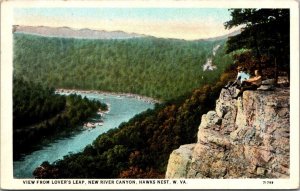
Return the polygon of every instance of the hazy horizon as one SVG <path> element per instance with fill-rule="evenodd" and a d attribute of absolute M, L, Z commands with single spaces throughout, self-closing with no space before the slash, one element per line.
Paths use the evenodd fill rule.
<path fill-rule="evenodd" d="M 223 23 L 230 20 L 230 14 L 227 9 L 205 8 L 19 8 L 14 10 L 14 25 L 34 26 L 57 27 L 69 27 L 73 29 L 82 29 L 87 28 L 93 30 L 116 31 L 123 31 L 127 33 L 134 33 L 152 36 L 162 38 L 173 38 L 178 39 L 193 40 L 211 38 L 228 34 L 238 29 L 225 30 Z"/>

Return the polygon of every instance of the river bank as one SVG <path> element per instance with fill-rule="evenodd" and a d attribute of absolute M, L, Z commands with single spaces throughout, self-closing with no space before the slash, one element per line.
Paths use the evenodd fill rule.
<path fill-rule="evenodd" d="M 60 89 L 56 89 L 55 93 L 68 93 L 72 94 L 76 93 L 91 94 L 96 94 L 109 95 L 122 97 L 133 98 L 143 101 L 147 103 L 155 104 L 156 103 L 161 103 L 162 101 L 154 99 L 154 98 L 143 96 L 137 94 L 127 93 L 121 93 L 115 92 L 117 93 L 111 92 L 102 91 L 94 90 L 88 90 L 72 89 L 68 89 L 58 88 Z"/>
<path fill-rule="evenodd" d="M 148 109 L 154 108 L 154 104 L 147 103 L 141 100 L 124 97 L 120 98 L 117 96 L 112 96 L 108 95 L 106 96 L 98 94 L 96 96 L 94 93 L 88 94 L 85 93 L 81 96 L 86 96 L 87 99 L 96 100 L 100 101 L 104 103 L 109 103 L 108 108 L 110 109 L 107 111 L 97 111 L 100 112 L 104 112 L 103 121 L 102 126 L 98 125 L 96 127 L 81 131 L 77 131 L 67 136 L 61 136 L 54 139 L 46 145 L 44 144 L 38 145 L 39 147 L 34 151 L 26 154 L 18 160 L 14 160 L 13 169 L 14 167 L 14 178 L 33 178 L 32 172 L 45 161 L 52 163 L 58 160 L 71 153 L 75 153 L 83 151 L 86 146 L 92 144 L 95 139 L 100 135 L 118 127 L 121 123 L 126 122 L 136 115 Z M 109 111 L 106 115 L 105 113 Z"/>

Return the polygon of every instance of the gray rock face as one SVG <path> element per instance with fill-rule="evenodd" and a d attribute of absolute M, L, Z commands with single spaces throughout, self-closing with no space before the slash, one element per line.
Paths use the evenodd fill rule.
<path fill-rule="evenodd" d="M 263 80 L 262 83 L 262 85 L 275 85 L 276 80 L 274 79 L 266 79 L 268 80 Z"/>
<path fill-rule="evenodd" d="M 182 146 L 178 149 L 173 151 L 169 159 L 169 166 L 166 173 L 166 177 L 169 178 L 186 178 L 187 176 L 187 170 L 190 168 L 192 156 L 192 152 L 195 146 L 195 144 L 192 144 L 188 145 L 184 145 Z"/>
<path fill-rule="evenodd" d="M 275 89 L 275 86 L 273 85 L 261 85 L 258 89 L 258 90 L 271 91 Z"/>
<path fill-rule="evenodd" d="M 199 127 L 197 144 L 185 145 L 174 151 L 170 156 L 169 163 L 167 169 L 166 178 L 289 178 L 289 172 L 290 158 L 289 135 L 290 131 L 289 88 L 278 88 L 273 91 L 245 91 L 242 98 L 235 100 L 231 99 L 231 95 L 235 93 L 233 89 L 226 90 L 222 90 L 216 104 L 215 111 L 211 111 L 202 116 L 201 123 Z"/>

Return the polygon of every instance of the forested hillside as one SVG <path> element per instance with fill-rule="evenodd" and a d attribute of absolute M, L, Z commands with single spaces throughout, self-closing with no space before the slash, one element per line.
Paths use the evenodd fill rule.
<path fill-rule="evenodd" d="M 96 114 L 96 111 L 100 108 L 106 111 L 107 106 L 97 101 L 92 101 L 77 95 L 64 96 L 55 94 L 54 89 L 46 86 L 22 79 L 21 77 L 14 76 L 13 85 L 13 137 L 14 157 L 17 159 L 22 152 L 30 150 L 31 147 L 55 134 L 60 133 L 63 131 L 71 130 L 75 130 L 77 126 L 89 117 Z"/>
<path fill-rule="evenodd" d="M 135 93 L 163 100 L 168 100 L 179 96 L 191 91 L 196 88 L 216 81 L 227 66 L 232 63 L 231 57 L 225 54 L 225 40 L 213 41 L 189 41 L 170 39 L 161 39 L 150 37 L 132 39 L 114 40 L 92 40 L 57 38 L 45 37 L 14 33 L 14 69 L 15 73 L 23 76 L 28 79 L 33 79 L 37 82 L 59 88 L 89 89 L 116 92 Z M 218 68 L 213 71 L 203 71 L 202 67 L 205 63 L 208 57 L 212 57 L 213 63 Z M 212 54 L 212 50 L 216 45 L 221 45 L 214 57 Z"/>
<path fill-rule="evenodd" d="M 128 122 L 120 125 L 119 127 L 99 136 L 93 143 L 85 148 L 83 152 L 66 156 L 63 159 L 51 164 L 44 162 L 41 167 L 37 168 L 33 175 L 38 178 L 163 178 L 165 173 L 169 155 L 172 151 L 180 145 L 195 142 L 199 124 L 201 119 L 201 115 L 213 108 L 221 88 L 228 79 L 233 77 L 232 73 L 224 73 L 219 82 L 212 86 L 204 86 L 195 90 L 191 93 L 185 96 L 169 102 L 157 106 L 152 110 L 146 111 L 136 116 Z"/>

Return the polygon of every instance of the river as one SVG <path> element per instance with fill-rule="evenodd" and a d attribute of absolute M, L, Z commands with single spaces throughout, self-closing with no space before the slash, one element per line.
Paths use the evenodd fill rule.
<path fill-rule="evenodd" d="M 108 113 L 103 116 L 102 119 L 104 121 L 103 126 L 97 126 L 93 129 L 88 129 L 78 132 L 72 136 L 60 138 L 47 145 L 42 146 L 41 149 L 35 151 L 22 157 L 22 159 L 13 162 L 13 169 L 14 178 L 33 178 L 32 172 L 33 172 L 35 168 L 39 166 L 42 162 L 47 161 L 51 163 L 57 160 L 70 153 L 76 153 L 82 151 L 86 145 L 91 144 L 99 135 L 104 133 L 111 129 L 119 126 L 123 122 L 125 122 L 137 114 L 148 109 L 155 107 L 153 103 L 146 102 L 140 99 L 132 98 L 123 96 L 104 94 L 80 93 L 79 95 L 85 96 L 89 99 L 95 99 L 105 103 L 109 105 L 110 109 Z"/>

